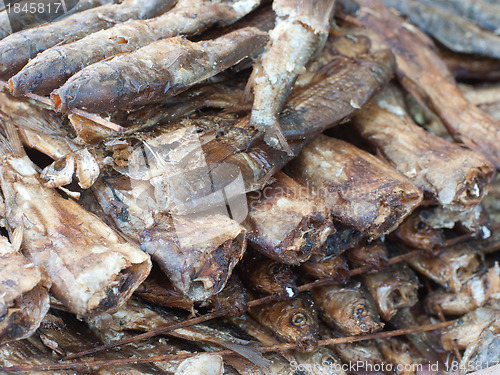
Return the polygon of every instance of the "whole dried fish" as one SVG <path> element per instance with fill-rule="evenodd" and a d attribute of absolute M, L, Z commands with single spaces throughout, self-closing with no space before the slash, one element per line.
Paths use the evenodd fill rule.
<path fill-rule="evenodd" d="M 312 294 L 324 321 L 330 326 L 346 335 L 355 335 L 371 333 L 379 330 L 385 325 L 381 322 L 374 302 L 368 293 L 359 282 L 351 282 L 345 285 L 332 285 L 319 287 L 312 289 Z"/>
<path fill-rule="evenodd" d="M 380 240 L 376 240 L 369 242 L 365 240 L 356 246 L 346 251 L 345 256 L 352 268 L 369 266 L 372 272 L 380 271 L 387 267 L 388 263 L 388 251 L 384 242 Z"/>
<path fill-rule="evenodd" d="M 412 0 L 405 0 L 401 1 L 393 0 L 383 0 L 386 5 L 395 8 L 402 14 L 409 17 L 410 21 L 424 31 L 430 34 L 444 45 L 455 52 L 468 53 L 472 53 L 495 58 L 500 58 L 500 37 L 490 32 L 483 30 L 471 22 L 456 15 L 453 11 L 435 6 L 434 0 L 431 6 L 422 1 Z M 458 7 L 450 4 L 450 8 L 458 9 Z"/>
<path fill-rule="evenodd" d="M 337 283 L 341 284 L 346 282 L 349 280 L 350 276 L 349 268 L 345 259 L 341 254 L 336 256 L 315 256 L 305 263 L 301 264 L 300 269 L 305 272 L 307 276 L 311 276 L 317 279 L 330 278 Z"/>
<path fill-rule="evenodd" d="M 101 310 L 109 309 L 124 303 L 149 273 L 151 266 L 150 258 L 137 247 L 129 243 L 94 215 L 86 211 L 74 201 L 64 198 L 53 190 L 44 186 L 38 177 L 37 168 L 24 153 L 17 137 L 16 129 L 7 123 L 7 130 L 10 140 L 2 138 L 1 143 L 3 162 L 0 168 L 0 183 L 7 207 L 6 218 L 10 230 L 23 227 L 23 251 L 32 262 L 46 270 L 52 282 L 51 292 L 57 298 L 72 312 L 80 316 L 91 314 Z"/>
<path fill-rule="evenodd" d="M 429 278 L 445 288 L 454 292 L 458 292 L 467 281 L 474 277 L 475 273 L 479 271 L 483 263 L 483 260 L 480 253 L 473 248 L 463 244 L 459 244 L 445 249 L 436 256 L 422 255 L 417 255 L 407 260 L 407 261 L 413 269 Z"/>
<path fill-rule="evenodd" d="M 74 108 L 83 108 L 92 112 L 110 111 L 158 101 L 173 96 L 195 84 L 209 78 L 235 64 L 265 43 L 268 37 L 265 33 L 255 28 L 243 28 L 222 36 L 214 40 L 195 43 L 179 37 L 165 39 L 154 42 L 131 53 L 115 57 L 109 61 L 100 62 L 87 67 L 73 76 L 60 88 L 52 92 L 51 96 L 56 110 L 65 112 Z"/>
<path fill-rule="evenodd" d="M 386 270 L 370 274 L 363 274 L 361 277 L 363 283 L 374 299 L 378 310 L 382 319 L 388 321 L 397 313 L 399 309 L 406 307 L 411 307 L 418 302 L 418 298 L 417 294 L 419 286 L 419 282 L 414 272 L 405 264 L 400 264 L 390 265 Z"/>
<path fill-rule="evenodd" d="M 303 297 L 299 297 L 286 301 L 271 302 L 248 310 L 250 315 L 265 327 L 275 334 L 284 341 L 296 344 L 299 351 L 312 351 L 317 347 L 318 325 L 316 310 L 310 300 Z"/>
<path fill-rule="evenodd" d="M 150 18 L 167 10 L 173 5 L 173 1 L 167 0 L 126 0 L 120 4 L 105 4 L 64 18 L 59 21 L 18 32 L 0 40 L 0 79 L 7 79 L 18 72 L 28 61 L 39 53 L 62 42 L 68 42 L 79 39 L 93 32 L 113 26 L 117 23 L 136 18 Z"/>
<path fill-rule="evenodd" d="M 55 14 L 61 11 L 58 10 L 54 12 L 54 7 L 56 4 L 52 4 L 48 1 L 36 3 L 46 5 L 43 7 L 37 8 L 37 12 L 23 12 L 20 14 L 16 14 L 13 7 L 15 3 L 19 3 L 19 9 L 29 9 L 30 0 L 23 0 L 19 1 L 5 1 L 0 4 L 8 3 L 11 8 L 10 12 L 0 5 L 0 39 L 2 39 L 9 35 L 13 31 L 18 31 L 51 21 Z M 117 2 L 113 0 L 81 0 L 76 3 L 74 7 L 64 12 L 63 17 L 66 17 L 75 13 L 99 6 Z"/>
<path fill-rule="evenodd" d="M 270 33 L 270 40 L 264 53 L 254 67 L 249 83 L 253 90 L 254 96 L 253 107 L 250 121 L 251 125 L 266 133 L 264 138 L 268 144 L 291 153 L 290 149 L 279 125 L 278 117 L 299 73 L 315 53 L 323 47 L 330 27 L 329 22 L 333 14 L 335 0 L 317 0 L 307 3 L 294 0 L 278 0 L 273 2 L 273 8 L 277 15 L 276 26 Z"/>
<path fill-rule="evenodd" d="M 267 295 L 277 293 L 281 294 L 285 296 L 292 297 L 297 294 L 297 287 L 296 278 L 289 265 L 284 264 L 260 255 L 254 254 L 248 254 L 240 263 L 238 268 L 240 277 L 248 288 L 258 293 Z"/>
<path fill-rule="evenodd" d="M 290 168 L 293 176 L 297 176 L 308 183 L 311 188 L 323 199 L 335 218 L 343 223 L 356 229 L 373 239 L 395 229 L 403 220 L 420 202 L 422 198 L 421 192 L 404 177 L 400 175 L 388 165 L 368 153 L 340 140 L 320 135 L 307 145 L 292 163 Z"/>
<path fill-rule="evenodd" d="M 368 141 L 377 150 L 378 154 L 424 191 L 424 197 L 433 203 L 445 206 L 457 206 L 466 208 L 479 204 L 491 184 L 494 173 L 494 166 L 484 157 L 476 152 L 467 150 L 432 134 L 417 126 L 406 113 L 400 92 L 393 87 L 388 87 L 372 101 L 355 117 L 354 122 L 362 137 Z"/>
<path fill-rule="evenodd" d="M 500 167 L 500 128 L 498 122 L 471 104 L 462 96 L 444 63 L 432 49 L 432 42 L 415 28 L 408 27 L 401 18 L 397 17 L 379 0 L 358 0 L 362 6 L 359 19 L 361 23 L 371 30 L 379 40 L 383 41 L 384 47 L 389 44 L 395 53 L 398 67 L 397 72 L 398 77 L 403 86 L 422 103 L 428 103 L 444 123 L 452 136 L 458 141 L 463 143 L 468 147 L 486 156 L 496 167 Z"/>
<path fill-rule="evenodd" d="M 329 235 L 334 231 L 332 222 L 326 206 L 304 186 L 301 185 L 283 173 L 278 173 L 273 176 L 276 181 L 259 191 L 250 195 L 248 215 L 243 225 L 247 228 L 249 244 L 264 254 L 278 261 L 289 264 L 298 264 L 307 260 L 326 240 Z M 280 217 L 280 221 L 276 221 L 276 217 Z"/>
<path fill-rule="evenodd" d="M 158 17 L 148 20 L 139 20 L 127 22 L 92 34 L 77 41 L 54 47 L 40 54 L 29 62 L 24 68 L 9 81 L 11 91 L 16 95 L 28 92 L 34 92 L 41 95 L 49 93 L 60 86 L 75 73 L 92 64 L 120 54 L 129 53 L 160 39 L 174 37 L 178 35 L 195 35 L 215 24 L 228 24 L 234 22 L 259 5 L 259 0 L 247 2 L 240 1 L 224 2 L 209 0 L 180 0 L 172 10 Z"/>
<path fill-rule="evenodd" d="M 49 308 L 49 298 L 48 291 L 50 287 L 50 281 L 45 273 L 37 267 L 10 245 L 6 237 L 0 236 L 0 343 L 29 337 L 38 327 Z M 22 236 L 22 233 L 14 232 L 14 238 Z"/>
<path fill-rule="evenodd" d="M 500 291 L 500 269 L 497 263 L 486 272 L 480 274 L 467 281 L 459 291 L 455 293 L 442 289 L 429 293 L 425 300 L 428 310 L 434 314 L 438 313 L 438 305 L 444 314 L 457 315 L 465 314 L 486 304 L 489 299 L 498 299 Z"/>

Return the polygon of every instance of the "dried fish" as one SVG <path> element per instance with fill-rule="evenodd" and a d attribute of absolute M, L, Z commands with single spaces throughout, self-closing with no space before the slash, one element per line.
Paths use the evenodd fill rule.
<path fill-rule="evenodd" d="M 291 153 L 286 140 L 279 126 L 278 117 L 300 71 L 307 63 L 323 46 L 329 31 L 329 21 L 333 15 L 335 0 L 317 0 L 307 4 L 296 0 L 278 0 L 273 2 L 273 8 L 277 15 L 276 27 L 270 32 L 270 40 L 264 53 L 254 67 L 249 85 L 253 88 L 254 98 L 253 107 L 250 121 L 251 125 L 266 133 L 264 138 L 268 144 Z M 290 35 L 294 35 L 291 41 Z"/>
<path fill-rule="evenodd" d="M 376 342 L 382 355 L 388 362 L 392 364 L 397 374 L 406 375 L 415 375 L 420 367 L 418 364 L 423 363 L 422 359 L 412 351 L 408 343 L 397 337 L 392 338 L 378 339 Z"/>
<path fill-rule="evenodd" d="M 75 108 L 82 108 L 92 112 L 110 111 L 158 101 L 175 95 L 191 86 L 215 75 L 233 65 L 264 44 L 268 38 L 265 33 L 255 28 L 243 28 L 222 36 L 214 40 L 194 43 L 180 37 L 170 38 L 154 42 L 131 53 L 115 57 L 109 61 L 105 61 L 94 64 L 82 70 L 73 76 L 60 88 L 52 92 L 51 96 L 56 110 L 65 112 Z"/>
<path fill-rule="evenodd" d="M 414 123 L 406 113 L 400 92 L 394 87 L 388 87 L 371 101 L 355 118 L 354 122 L 362 137 L 368 141 L 376 149 L 378 154 L 425 192 L 423 197 L 433 203 L 445 206 L 458 206 L 465 209 L 479 204 L 491 184 L 494 173 L 494 166 L 484 157 L 480 154 L 463 148 L 425 131 Z"/>
<path fill-rule="evenodd" d="M 417 255 L 407 260 L 407 261 L 413 269 L 429 278 L 445 288 L 453 292 L 458 292 L 468 280 L 474 277 L 475 273 L 478 272 L 483 264 L 483 260 L 481 254 L 473 248 L 463 244 L 459 244 L 445 249 L 435 256 L 423 255 Z"/>
<path fill-rule="evenodd" d="M 441 335 L 441 342 L 445 350 L 450 351 L 455 347 L 459 349 L 466 349 L 468 345 L 479 341 L 481 333 L 497 319 L 498 315 L 498 310 L 489 306 L 484 306 L 470 312 L 458 319 L 450 326 L 442 330 Z"/>
<path fill-rule="evenodd" d="M 305 272 L 307 276 L 311 276 L 317 279 L 330 278 L 335 282 L 339 284 L 345 283 L 349 280 L 350 276 L 349 268 L 345 259 L 341 254 L 336 256 L 313 256 L 313 258 L 306 262 L 301 264 L 300 269 Z"/>
<path fill-rule="evenodd" d="M 295 357 L 296 361 L 292 362 L 292 366 L 296 364 L 298 368 L 298 370 L 308 375 L 347 375 L 347 372 L 345 371 L 341 361 L 340 361 L 332 350 L 326 347 L 319 347 L 312 352 L 308 353 L 295 352 Z"/>
<path fill-rule="evenodd" d="M 384 242 L 380 240 L 376 240 L 369 242 L 365 240 L 356 246 L 346 251 L 345 256 L 352 268 L 362 267 L 366 266 L 370 267 L 370 272 L 380 271 L 388 266 L 388 251 Z"/>
<path fill-rule="evenodd" d="M 38 327 L 49 308 L 49 300 L 48 291 L 50 287 L 50 281 L 45 273 L 37 267 L 21 254 L 8 242 L 7 238 L 0 236 L 0 318 L 0 343 L 29 337 Z M 14 232 L 14 238 L 22 236 L 21 232 Z"/>
<path fill-rule="evenodd" d="M 18 72 L 32 58 L 41 52 L 60 43 L 69 42 L 82 38 L 90 33 L 113 26 L 117 23 L 132 19 L 149 18 L 157 15 L 167 10 L 173 5 L 173 1 L 167 0 L 126 0 L 120 4 L 105 4 L 64 18 L 59 21 L 18 32 L 0 40 L 0 79 L 7 79 Z"/>
<path fill-rule="evenodd" d="M 411 307 L 418 302 L 418 294 L 419 282 L 414 272 L 404 263 L 400 263 L 389 266 L 386 270 L 370 274 L 363 274 L 361 277 L 363 283 L 374 299 L 378 310 L 383 320 L 388 321 L 397 313 L 399 309 L 406 307 Z"/>
<path fill-rule="evenodd" d="M 395 229 L 412 210 L 417 207 L 422 198 L 420 191 L 405 178 L 390 167 L 372 155 L 340 140 L 320 135 L 308 144 L 290 167 L 292 174 L 308 182 L 309 186 L 323 199 L 336 219 L 358 230 L 373 239 L 381 236 Z"/>
<path fill-rule="evenodd" d="M 296 344 L 299 351 L 304 351 L 309 352 L 317 348 L 318 324 L 316 310 L 310 300 L 303 296 L 286 301 L 271 302 L 248 310 L 250 315 L 265 327 L 278 336 L 282 340 Z"/>
<path fill-rule="evenodd" d="M 458 80 L 478 80 L 491 81 L 493 80 L 498 81 L 500 78 L 500 69 L 498 66 L 498 60 L 493 58 L 479 57 L 475 55 L 459 54 L 451 51 L 443 47 L 438 50 L 439 55 L 453 75 Z"/>
<path fill-rule="evenodd" d="M 28 92 L 34 92 L 41 95 L 49 93 L 60 86 L 75 73 L 92 64 L 120 54 L 129 53 L 160 39 L 174 37 L 178 35 L 195 35 L 216 24 L 228 24 L 234 22 L 259 5 L 259 0 L 247 2 L 242 1 L 224 2 L 209 0 L 180 0 L 172 10 L 158 17 L 151 19 L 126 22 L 105 30 L 99 31 L 77 41 L 54 47 L 40 54 L 29 62 L 24 68 L 9 81 L 11 91 L 16 95 Z"/>
<path fill-rule="evenodd" d="M 324 254 L 326 256 L 334 256 L 339 255 L 343 253 L 348 250 L 357 246 L 364 240 L 365 236 L 360 232 L 350 227 L 339 222 L 334 219 L 334 223 L 335 233 L 328 236 L 327 240 L 318 253 Z"/>
<path fill-rule="evenodd" d="M 453 13 L 452 11 L 435 6 L 435 2 L 433 0 L 432 5 L 428 5 L 421 1 L 411 0 L 405 0 L 401 1 L 393 0 L 383 0 L 386 5 L 395 8 L 402 14 L 409 17 L 410 21 L 424 31 L 430 34 L 444 45 L 455 52 L 466 53 L 472 53 L 494 58 L 500 58 L 500 37 L 490 32 L 483 30 L 471 22 Z M 453 9 L 457 9 L 457 7 L 450 4 Z"/>
<path fill-rule="evenodd" d="M 296 277 L 289 265 L 284 264 L 260 255 L 247 253 L 246 257 L 241 261 L 238 268 L 240 277 L 248 288 L 258 293 L 267 295 L 277 293 L 290 297 L 294 297 L 297 293 L 297 288 Z"/>
<path fill-rule="evenodd" d="M 20 10 L 29 9 L 30 1 L 28 0 L 23 0 L 19 1 L 7 1 L 0 3 L 0 40 L 6 37 L 13 32 L 15 32 L 35 26 L 53 20 L 54 16 L 62 11 L 62 7 L 54 12 L 54 7 L 57 3 L 54 4 L 46 1 L 36 3 L 45 5 L 39 7 L 36 12 L 25 12 L 15 13 L 14 4 L 18 2 L 18 6 Z M 73 8 L 67 10 L 63 13 L 62 17 L 66 17 L 75 13 L 99 6 L 115 3 L 117 1 L 111 0 L 78 0 Z M 10 8 L 6 10 L 4 6 L 1 6 L 5 3 L 9 4 Z"/>
<path fill-rule="evenodd" d="M 183 361 L 175 373 L 175 375 L 189 375 L 193 374 L 216 375 L 224 375 L 224 368 L 222 356 L 217 355 L 203 354 L 199 354 L 194 356 Z"/>
<path fill-rule="evenodd" d="M 329 216 L 327 207 L 305 187 L 301 185 L 283 173 L 278 173 L 274 175 L 275 182 L 250 196 L 248 204 L 249 212 L 244 224 L 248 232 L 249 243 L 255 248 L 264 254 L 278 261 L 289 264 L 298 264 L 307 260 L 326 240 L 329 235 L 334 231 L 332 222 Z M 276 217 L 280 217 L 280 221 L 276 221 Z"/>
<path fill-rule="evenodd" d="M 324 321 L 333 328 L 339 330 L 346 335 L 356 335 L 374 332 L 381 329 L 384 325 L 380 320 L 375 304 L 367 291 L 362 287 L 360 283 L 354 281 L 344 285 L 332 285 L 319 287 L 312 290 L 312 294 Z"/>
<path fill-rule="evenodd" d="M 74 201 L 64 198 L 51 189 L 44 186 L 38 177 L 37 168 L 24 153 L 17 137 L 16 129 L 7 123 L 7 132 L 10 136 L 10 140 L 2 139 L 1 147 L 3 162 L 0 168 L 0 183 L 7 207 L 6 218 L 10 230 L 23 227 L 23 251 L 32 262 L 46 270 L 52 282 L 51 292 L 57 298 L 62 301 L 69 310 L 80 316 L 91 314 L 101 310 L 109 309 L 124 303 L 149 273 L 151 266 L 150 258 L 136 246 L 129 243 L 94 215 L 86 211 Z"/>
<path fill-rule="evenodd" d="M 479 372 L 491 366 L 497 365 L 500 360 L 500 328 L 498 323 L 496 321 L 484 330 L 476 342 L 471 342 L 467 348 L 459 365 L 459 374 L 462 375 L 472 372 Z"/>
<path fill-rule="evenodd" d="M 500 291 L 500 269 L 497 263 L 486 272 L 480 274 L 467 281 L 459 291 L 455 293 L 446 291 L 443 289 L 429 293 L 425 300 L 428 310 L 434 314 L 438 314 L 437 305 L 442 310 L 444 314 L 457 315 L 465 314 L 486 304 L 489 299 L 498 299 Z"/>
<path fill-rule="evenodd" d="M 232 274 L 222 291 L 206 300 L 201 306 L 207 306 L 211 308 L 211 311 L 216 311 L 225 310 L 226 312 L 225 316 L 240 316 L 246 312 L 248 308 L 248 294 L 240 279 L 234 274 Z"/>
<path fill-rule="evenodd" d="M 396 16 L 378 0 L 358 0 L 362 7 L 360 13 L 359 21 L 373 32 L 378 39 L 391 46 L 396 57 L 398 67 L 397 72 L 398 77 L 403 86 L 422 103 L 428 103 L 444 123 L 452 136 L 459 142 L 487 157 L 496 167 L 500 167 L 500 134 L 498 122 L 468 102 L 461 94 L 445 65 L 433 50 L 432 43 L 429 39 L 415 28 L 408 27 L 401 18 Z"/>

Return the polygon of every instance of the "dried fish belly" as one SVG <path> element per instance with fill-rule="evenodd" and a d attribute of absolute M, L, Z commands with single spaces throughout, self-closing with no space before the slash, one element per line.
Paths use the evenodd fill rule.
<path fill-rule="evenodd" d="M 46 274 L 32 263 L 10 244 L 5 237 L 1 236 L 0 243 L 0 343 L 26 338 L 33 334 L 49 309 L 49 297 L 48 292 L 51 283 Z M 22 236 L 22 232 L 16 231 L 14 237 Z"/>
<path fill-rule="evenodd" d="M 7 223 L 10 229 L 23 228 L 23 250 L 27 257 L 37 265 L 44 268 L 52 281 L 51 291 L 70 311 L 81 316 L 112 308 L 123 303 L 146 277 L 150 271 L 151 263 L 148 256 L 137 247 L 129 243 L 94 215 L 86 211 L 74 201 L 64 198 L 53 190 L 44 186 L 40 180 L 35 166 L 24 153 L 16 140 L 16 130 L 7 124 L 8 131 L 11 140 L 2 139 L 3 162 L 0 168 L 1 178 L 0 183 L 7 207 L 6 212 Z"/>
<path fill-rule="evenodd" d="M 309 186 L 324 200 L 336 219 L 362 232 L 372 238 L 376 238 L 395 229 L 412 210 L 417 207 L 422 198 L 420 191 L 405 178 L 390 167 L 373 156 L 343 141 L 321 135 L 308 144 L 292 164 L 291 169 L 293 174 L 308 182 Z"/>
<path fill-rule="evenodd" d="M 269 257 L 288 264 L 297 264 L 305 261 L 325 242 L 327 237 L 334 231 L 332 222 L 328 215 L 328 211 L 325 205 L 304 187 L 283 173 L 279 173 L 274 176 L 276 181 L 262 190 L 250 196 L 249 205 L 250 209 L 244 224 L 248 231 L 248 240 L 251 245 Z M 280 221 L 276 221 L 276 217 L 280 217 Z"/>
<path fill-rule="evenodd" d="M 265 43 L 267 35 L 256 28 L 245 28 L 229 33 L 214 40 L 194 43 L 179 37 L 157 41 L 126 55 L 118 56 L 109 61 L 93 64 L 73 76 L 60 88 L 54 91 L 51 96 L 57 111 L 67 111 L 74 108 L 83 108 L 92 112 L 109 111 L 157 101 L 167 98 L 185 90 L 190 86 L 209 78 L 235 64 Z"/>
<path fill-rule="evenodd" d="M 180 0 L 172 10 L 156 18 L 145 20 L 130 21 L 92 34 L 77 41 L 54 47 L 40 54 L 29 62 L 24 68 L 9 81 L 11 91 L 16 95 L 31 92 L 39 94 L 47 94 L 60 86 L 75 73 L 92 64 L 120 54 L 132 52 L 157 40 L 182 35 L 195 35 L 215 24 L 226 24 L 234 22 L 259 5 L 259 1 L 247 2 L 240 1 L 228 2 L 201 0 Z"/>
<path fill-rule="evenodd" d="M 126 0 L 120 4 L 108 4 L 71 15 L 55 22 L 18 32 L 0 40 L 0 79 L 7 79 L 18 72 L 28 61 L 39 53 L 62 42 L 67 42 L 82 38 L 92 32 L 111 27 L 116 23 L 136 18 L 150 18 L 167 10 L 174 4 L 170 0 Z"/>

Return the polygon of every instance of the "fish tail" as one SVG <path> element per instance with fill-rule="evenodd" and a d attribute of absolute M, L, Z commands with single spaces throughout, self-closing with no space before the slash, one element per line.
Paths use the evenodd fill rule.
<path fill-rule="evenodd" d="M 1 130 L 6 134 L 0 133 L 0 155 L 7 156 L 11 156 L 22 157 L 26 155 L 23 147 L 16 127 L 9 121 L 8 116 L 4 113 L 0 111 L 0 122 Z"/>

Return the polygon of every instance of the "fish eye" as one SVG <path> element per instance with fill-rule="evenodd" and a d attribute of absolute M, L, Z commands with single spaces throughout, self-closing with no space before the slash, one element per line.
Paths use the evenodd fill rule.
<path fill-rule="evenodd" d="M 367 314 L 367 312 L 365 306 L 360 304 L 361 305 L 357 305 L 354 310 L 356 316 L 366 316 Z"/>
<path fill-rule="evenodd" d="M 269 267 L 270 274 L 275 275 L 279 274 L 281 270 L 281 266 L 279 264 L 275 263 Z"/>
<path fill-rule="evenodd" d="M 295 313 L 291 318 L 291 323 L 296 326 L 302 326 L 306 324 L 307 320 L 307 318 L 305 314 L 298 312 L 300 313 Z"/>
<path fill-rule="evenodd" d="M 418 221 L 416 224 L 416 228 L 419 232 L 420 231 L 424 230 L 428 228 L 427 224 L 426 224 L 422 221 Z"/>
<path fill-rule="evenodd" d="M 336 364 L 336 362 L 335 358 L 329 355 L 324 355 L 321 361 L 321 364 L 324 366 L 331 366 Z"/>

